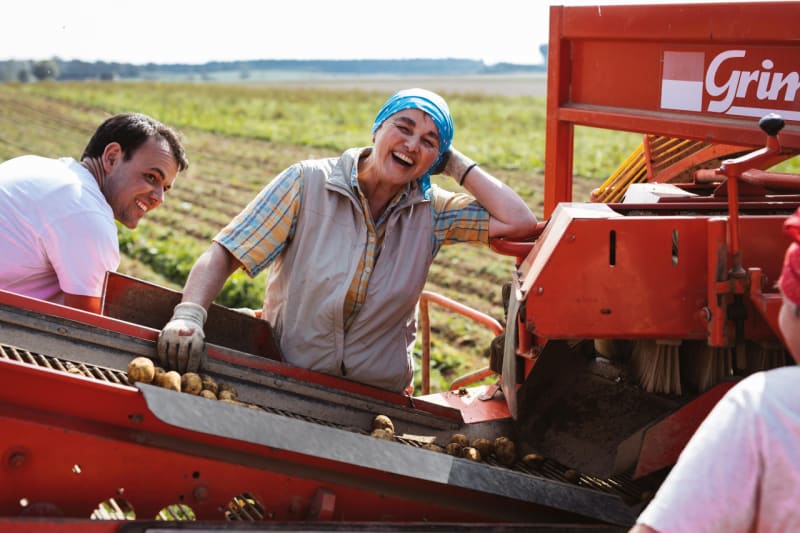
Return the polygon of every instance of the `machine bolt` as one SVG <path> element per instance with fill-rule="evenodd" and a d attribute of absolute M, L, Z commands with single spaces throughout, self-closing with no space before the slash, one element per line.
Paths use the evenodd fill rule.
<path fill-rule="evenodd" d="M 205 501 L 208 497 L 208 491 L 207 487 L 201 485 L 194 488 L 193 495 L 195 499 L 199 502 Z"/>
<path fill-rule="evenodd" d="M 542 286 L 537 286 L 536 290 L 537 294 L 543 294 L 544 290 Z"/>
<path fill-rule="evenodd" d="M 24 452 L 14 452 L 9 456 L 8 463 L 10 467 L 14 468 L 18 468 L 22 467 L 26 460 L 26 456 Z"/>

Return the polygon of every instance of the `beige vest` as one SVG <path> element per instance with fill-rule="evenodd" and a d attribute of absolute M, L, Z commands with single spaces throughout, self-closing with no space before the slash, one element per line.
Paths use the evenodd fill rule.
<path fill-rule="evenodd" d="M 343 309 L 345 296 L 368 238 L 364 212 L 350 185 L 350 175 L 361 149 L 347 150 L 340 158 L 300 162 L 303 181 L 302 200 L 294 238 L 273 264 L 268 279 L 263 315 L 273 326 L 285 360 L 290 364 L 399 392 L 406 388 L 413 380 L 412 352 L 416 335 L 416 305 L 423 289 L 432 260 L 432 217 L 429 202 L 423 198 L 418 187 L 412 187 L 409 195 L 390 213 L 380 255 L 370 279 L 365 303 L 347 333 L 343 329 Z"/>

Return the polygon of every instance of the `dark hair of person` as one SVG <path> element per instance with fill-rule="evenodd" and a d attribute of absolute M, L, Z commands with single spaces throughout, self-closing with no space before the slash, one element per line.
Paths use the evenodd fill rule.
<path fill-rule="evenodd" d="M 124 154 L 124 160 L 130 160 L 136 150 L 150 138 L 160 136 L 168 142 L 172 154 L 178 166 L 179 173 L 188 167 L 188 159 L 176 132 L 153 118 L 141 113 L 124 113 L 115 115 L 105 120 L 97 129 L 85 148 L 81 159 L 101 157 L 107 145 L 113 142 L 119 143 Z"/>

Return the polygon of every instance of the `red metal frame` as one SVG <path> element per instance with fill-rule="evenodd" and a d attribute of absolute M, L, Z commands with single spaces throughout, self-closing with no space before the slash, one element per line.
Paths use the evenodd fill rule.
<path fill-rule="evenodd" d="M 453 410 L 443 409 L 438 405 L 414 399 L 412 406 L 406 396 L 344 379 L 278 362 L 268 358 L 241 357 L 234 353 L 219 350 L 213 345 L 207 345 L 207 350 L 210 357 L 238 365 L 291 377 L 321 385 L 327 387 L 381 400 L 397 405 L 410 407 L 460 421 L 460 415 Z M 155 343 L 159 332 L 151 328 L 105 316 L 5 291 L 0 290 L 0 303 L 50 316 L 64 318 Z M 153 355 L 155 356 L 155 345 Z"/>
<path fill-rule="evenodd" d="M 727 223 L 723 218 L 693 217 L 621 217 L 580 218 L 580 208 L 565 207 L 550 223 L 562 220 L 567 224 L 562 235 L 563 244 L 554 248 L 545 261 L 540 255 L 547 240 L 547 235 L 537 243 L 533 252 L 522 266 L 526 281 L 522 288 L 527 294 L 526 311 L 532 322 L 527 328 L 540 342 L 561 338 L 649 338 L 706 339 L 710 329 L 718 333 L 715 345 L 726 345 L 727 317 L 717 296 L 730 290 L 726 282 L 720 287 L 714 276 L 717 271 L 719 246 L 725 247 Z M 767 280 L 776 281 L 780 273 L 782 254 L 789 242 L 780 231 L 785 216 L 773 215 L 740 219 L 744 267 L 759 268 Z M 770 338 L 776 334 L 765 322 L 754 321 L 749 324 L 751 338 Z M 706 306 L 712 307 L 712 316 L 722 322 L 709 326 Z M 673 237 L 678 239 L 677 256 L 673 259 Z"/>
<path fill-rule="evenodd" d="M 799 2 L 752 2 L 748 3 L 680 4 L 621 6 L 551 7 L 548 67 L 548 95 L 544 214 L 548 219 L 558 203 L 572 200 L 573 131 L 576 125 L 704 140 L 710 142 L 758 147 L 763 145 L 763 134 L 752 126 L 756 119 L 769 111 L 783 113 L 788 125 L 779 137 L 785 148 L 800 149 L 800 97 L 787 102 L 780 98 L 771 100 L 758 92 L 757 80 L 745 85 L 745 72 L 763 74 L 767 89 L 771 88 L 776 74 L 797 72 L 798 28 L 788 13 L 800 11 Z M 720 90 L 738 72 L 739 76 L 731 86 L 742 87 L 745 97 L 736 97 L 720 111 L 708 110 L 712 101 L 723 101 L 728 92 Z M 692 97 L 684 101 L 669 101 L 668 95 L 675 94 L 676 80 Z M 719 55 L 743 50 L 743 57 Z M 781 98 L 787 93 L 775 90 Z"/>
<path fill-rule="evenodd" d="M 714 406 L 730 388 L 735 385 L 735 381 L 721 382 L 688 404 L 644 432 L 640 448 L 641 452 L 638 458 L 634 472 L 634 477 L 644 476 L 661 470 L 674 464 L 696 429 Z"/>
<path fill-rule="evenodd" d="M 567 217 L 551 228 L 556 206 L 572 200 L 574 126 L 597 127 L 756 147 L 763 145 L 763 135 L 754 125 L 758 112 L 784 112 L 787 124 L 779 139 L 785 148 L 800 149 L 800 101 L 777 98 L 789 92 L 773 84 L 778 75 L 796 71 L 799 33 L 790 12 L 800 11 L 800 1 L 720 4 L 566 7 L 551 7 L 544 215 L 537 243 L 493 243 L 494 249 L 517 257 L 523 272 L 528 316 L 535 316 L 535 322 L 521 322 L 523 352 L 550 338 L 706 338 L 715 346 L 729 345 L 733 331 L 725 311 L 730 297 L 743 297 L 756 318 L 746 323 L 748 339 L 776 336 L 779 298 L 763 289 L 777 278 L 786 241 L 778 238 L 781 216 L 738 216 L 739 165 L 727 174 L 732 210 L 730 219 L 706 217 Z M 515 500 L 318 457 L 169 424 L 154 414 L 140 390 L 0 359 L 0 425 L 3 433 L 0 469 L 0 516 L 15 516 L 25 510 L 20 502 L 54 504 L 65 517 L 87 518 L 100 501 L 121 497 L 133 505 L 139 519 L 152 517 L 169 504 L 188 504 L 200 520 L 219 520 L 231 499 L 248 491 L 264 505 L 270 520 L 435 521 L 440 522 L 495 521 L 498 507 L 518 515 L 530 509 Z M 724 384 L 645 432 L 637 473 L 648 473 L 671 463 L 700 419 L 727 388 Z M 245 359 L 209 347 L 210 357 L 407 407 L 410 398 L 272 361 Z M 157 330 L 0 291 L 0 303 L 75 321 L 154 342 Z M 464 422 L 507 417 L 507 410 L 491 414 L 473 390 L 465 395 L 452 390 L 435 398 L 414 399 L 412 407 Z M 61 522 L 64 530 L 114 531 L 115 523 Z M 539 263 L 549 233 L 561 232 L 565 239 Z M 683 87 L 694 99 L 671 98 L 675 87 Z M 674 261 L 674 235 L 692 236 L 682 239 Z M 750 181 L 782 178 L 752 175 Z M 13 521 L 0 519 L 0 526 L 14 527 Z M 61 526 L 53 520 L 45 525 L 55 531 Z M 526 361 L 526 374 L 533 370 L 533 361 Z"/>
<path fill-rule="evenodd" d="M 548 224 L 520 266 L 520 293 L 525 301 L 517 353 L 523 357 L 526 380 L 536 371 L 537 357 L 548 341 L 562 339 L 612 339 L 705 340 L 711 347 L 742 348 L 745 340 L 781 340 L 777 324 L 780 295 L 773 289 L 788 241 L 781 228 L 785 215 L 768 213 L 789 213 L 798 206 L 797 196 L 769 196 L 766 189 L 797 192 L 800 177 L 759 172 L 800 149 L 800 86 L 796 59 L 800 50 L 800 32 L 787 14 L 800 10 L 800 2 L 753 2 L 749 3 L 550 7 L 550 24 L 544 214 Z M 576 125 L 701 141 L 730 154 L 738 147 L 755 152 L 725 162 L 718 171 L 703 171 L 692 190 L 705 196 L 658 200 L 651 204 L 569 204 L 573 199 L 574 132 Z M 636 451 L 641 453 L 637 476 L 671 465 L 699 422 L 720 396 L 721 385 L 700 395 L 678 413 L 654 423 Z M 772 111 L 784 117 L 786 125 L 776 138 L 768 138 L 757 126 L 758 119 Z M 668 169 L 685 169 L 683 160 Z"/>
<path fill-rule="evenodd" d="M 293 452 L 196 432 L 167 424 L 153 416 L 140 391 L 133 387 L 112 384 L 1 359 L 0 368 L 5 384 L 0 393 L 0 425 L 3 429 L 0 471 L 0 516 L 19 516 L 24 509 L 19 502 L 25 500 L 28 505 L 46 503 L 55 505 L 65 517 L 88 518 L 99 503 L 110 498 L 123 498 L 132 504 L 138 519 L 153 519 L 166 505 L 187 504 L 199 520 L 222 520 L 225 508 L 232 498 L 246 492 L 254 495 L 265 508 L 271 521 L 307 520 L 312 499 L 319 489 L 335 491 L 335 508 L 330 519 L 363 521 L 408 520 L 485 520 L 484 503 L 475 502 L 473 515 L 452 507 L 452 501 L 467 501 L 474 496 L 445 485 L 428 488 L 442 497 L 419 497 L 426 492 L 425 483 L 412 483 L 390 473 L 301 456 Z"/>

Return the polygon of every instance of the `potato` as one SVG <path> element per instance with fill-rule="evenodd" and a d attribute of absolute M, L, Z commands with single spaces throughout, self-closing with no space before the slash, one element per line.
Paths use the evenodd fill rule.
<path fill-rule="evenodd" d="M 372 431 L 371 436 L 377 438 L 385 440 L 394 440 L 393 433 L 386 429 L 378 428 Z"/>
<path fill-rule="evenodd" d="M 462 449 L 462 457 L 476 462 L 480 462 L 482 458 L 480 452 L 476 448 L 468 446 Z"/>
<path fill-rule="evenodd" d="M 204 390 L 201 390 L 199 394 L 200 396 L 208 399 L 217 400 L 217 396 L 212 391 L 203 389 Z"/>
<path fill-rule="evenodd" d="M 220 382 L 218 385 L 218 398 L 223 391 L 230 393 L 230 397 L 237 399 L 238 397 L 238 392 L 234 386 L 230 383 Z"/>
<path fill-rule="evenodd" d="M 459 443 L 455 442 L 451 442 L 446 445 L 445 450 L 447 454 L 457 457 L 461 457 L 463 448 Z"/>
<path fill-rule="evenodd" d="M 175 371 L 168 371 L 158 376 L 158 382 L 155 384 L 164 388 L 175 391 L 180 392 L 181 388 L 181 377 L 179 373 Z"/>
<path fill-rule="evenodd" d="M 507 466 L 512 465 L 516 459 L 516 453 L 514 441 L 506 437 L 502 436 L 496 438 L 494 444 L 494 453 L 500 463 Z"/>
<path fill-rule="evenodd" d="M 69 366 L 67 369 L 67 373 L 78 375 L 85 376 L 85 373 L 78 367 L 73 366 Z"/>
<path fill-rule="evenodd" d="M 155 375 L 155 367 L 153 361 L 146 357 L 137 357 L 129 362 L 127 369 L 129 383 L 140 382 L 149 384 L 152 383 Z"/>
<path fill-rule="evenodd" d="M 542 454 L 536 453 L 528 453 L 522 457 L 522 461 L 525 465 L 530 466 L 539 466 L 543 463 L 545 458 Z"/>
<path fill-rule="evenodd" d="M 471 447 L 476 448 L 482 457 L 488 457 L 493 451 L 493 443 L 489 439 L 483 438 L 475 438 L 471 443 Z"/>
<path fill-rule="evenodd" d="M 198 374 L 191 372 L 186 372 L 181 377 L 181 391 L 184 392 L 196 395 L 198 395 L 202 389 L 202 382 L 200 377 Z"/>
<path fill-rule="evenodd" d="M 462 434 L 453 434 L 450 438 L 449 443 L 455 443 L 459 444 L 462 448 L 469 446 L 470 442 L 466 436 Z"/>
<path fill-rule="evenodd" d="M 384 429 L 394 434 L 395 430 L 392 420 L 386 415 L 379 414 L 373 419 L 372 424 L 372 429 Z"/>
<path fill-rule="evenodd" d="M 218 393 L 218 385 L 216 381 L 210 376 L 206 374 L 200 374 L 201 383 L 202 385 L 202 389 L 212 392 L 216 396 Z"/>
<path fill-rule="evenodd" d="M 220 390 L 217 396 L 219 400 L 237 400 L 236 396 L 232 391 L 228 390 Z"/>

